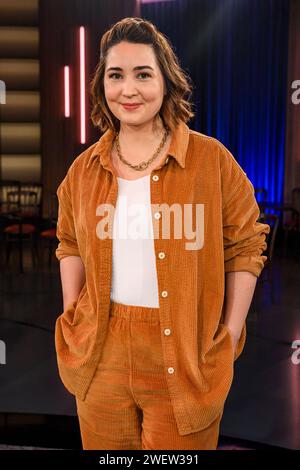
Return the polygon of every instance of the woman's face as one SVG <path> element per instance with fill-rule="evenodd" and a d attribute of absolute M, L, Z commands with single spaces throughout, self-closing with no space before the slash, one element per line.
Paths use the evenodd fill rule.
<path fill-rule="evenodd" d="M 150 45 L 130 43 L 123 41 L 109 49 L 106 64 L 104 78 L 104 90 L 107 103 L 109 108 L 121 124 L 130 125 L 139 125 L 151 121 L 158 113 L 162 104 L 165 90 L 164 85 L 164 79 L 156 60 L 155 53 Z M 140 105 L 134 109 L 127 109 L 123 107 L 123 103 L 139 103 Z"/>

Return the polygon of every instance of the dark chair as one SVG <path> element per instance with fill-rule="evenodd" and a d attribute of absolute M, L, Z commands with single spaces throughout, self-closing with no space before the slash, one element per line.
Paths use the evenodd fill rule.
<path fill-rule="evenodd" d="M 3 230 L 7 223 L 7 217 L 6 217 L 9 213 L 9 209 L 7 201 L 7 193 L 11 191 L 19 191 L 20 182 L 17 180 L 0 180 L 0 234 L 1 254 L 5 251 L 1 249 L 4 247 L 5 241 L 4 231 Z"/>
<path fill-rule="evenodd" d="M 261 212 L 261 216 L 265 215 L 264 214 L 265 207 L 265 203 L 267 199 L 267 190 L 264 188 L 254 188 L 255 193 L 255 197 L 260 208 Z M 261 196 L 261 197 L 259 196 L 260 194 Z"/>
<path fill-rule="evenodd" d="M 292 190 L 292 202 L 291 204 L 292 208 L 290 212 L 291 214 L 289 219 L 283 224 L 284 236 L 284 257 L 287 253 L 287 248 L 289 240 L 291 234 L 298 239 L 300 235 L 300 187 L 297 187 Z"/>
<path fill-rule="evenodd" d="M 0 215 L 4 215 L 8 213 L 7 197 L 7 193 L 13 191 L 18 191 L 21 183 L 19 181 L 15 180 L 1 180 L 0 183 Z"/>
<path fill-rule="evenodd" d="M 27 208 L 28 214 L 27 212 L 27 217 L 39 219 L 42 218 L 42 205 L 43 191 L 43 187 L 42 183 L 32 182 L 22 182 L 21 185 L 21 191 L 31 191 L 36 193 L 37 194 L 37 198 L 33 207 L 33 204 L 32 206 Z"/>
<path fill-rule="evenodd" d="M 17 242 L 19 250 L 19 262 L 20 272 L 24 273 L 23 262 L 23 244 L 29 242 L 31 247 L 32 261 L 32 265 L 35 265 L 35 261 L 39 259 L 37 244 L 37 235 L 36 237 L 38 226 L 34 223 L 28 223 L 28 217 L 30 220 L 39 217 L 39 205 L 38 194 L 36 191 L 25 189 L 23 190 L 21 184 L 17 190 L 8 191 L 6 195 L 6 212 L 5 217 L 6 221 L 6 225 L 3 230 L 6 256 L 6 267 L 8 266 L 12 245 Z"/>
<path fill-rule="evenodd" d="M 273 259 L 276 237 L 278 232 L 279 220 L 279 216 L 274 214 L 265 214 L 258 219 L 259 222 L 268 224 L 270 227 L 270 232 L 266 236 L 267 249 L 261 254 L 268 257 L 265 263 L 264 268 L 259 279 L 259 283 L 263 283 L 268 282 L 270 283 L 271 291 L 271 299 L 274 304 L 274 296 L 273 273 Z"/>
<path fill-rule="evenodd" d="M 56 249 L 58 240 L 56 236 L 56 229 L 58 217 L 58 200 L 56 192 L 50 192 L 48 198 L 48 216 L 49 214 L 48 223 L 48 228 L 41 231 L 39 235 L 41 240 L 46 240 L 48 247 L 48 266 L 50 270 L 51 268 L 53 251 Z"/>

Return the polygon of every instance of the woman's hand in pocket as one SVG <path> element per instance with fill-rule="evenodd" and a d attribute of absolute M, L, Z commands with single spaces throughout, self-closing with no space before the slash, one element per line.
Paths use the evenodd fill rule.
<path fill-rule="evenodd" d="M 230 334 L 232 343 L 233 351 L 234 355 L 235 355 L 237 347 L 239 340 L 239 336 L 237 335 L 227 326 L 229 334 Z"/>

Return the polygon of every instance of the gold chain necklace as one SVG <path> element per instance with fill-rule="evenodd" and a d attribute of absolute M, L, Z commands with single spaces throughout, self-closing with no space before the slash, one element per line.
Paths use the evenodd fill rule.
<path fill-rule="evenodd" d="M 144 161 L 136 165 L 131 164 L 131 163 L 126 161 L 122 155 L 121 152 L 119 142 L 119 134 L 118 131 L 115 138 L 117 153 L 119 158 L 123 163 L 127 165 L 133 169 L 138 171 L 142 171 L 146 169 L 149 165 L 157 156 L 164 145 L 166 141 L 169 131 L 166 127 L 165 132 L 162 140 L 158 148 L 155 152 L 153 156 L 147 161 Z"/>

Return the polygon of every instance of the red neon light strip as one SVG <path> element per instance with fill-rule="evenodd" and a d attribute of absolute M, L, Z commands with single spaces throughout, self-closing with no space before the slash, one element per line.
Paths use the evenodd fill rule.
<path fill-rule="evenodd" d="M 65 107 L 65 117 L 70 117 L 70 85 L 69 70 L 69 66 L 64 66 L 64 87 Z"/>
<path fill-rule="evenodd" d="M 86 143 L 86 114 L 85 91 L 85 29 L 82 25 L 80 28 L 80 143 Z"/>

